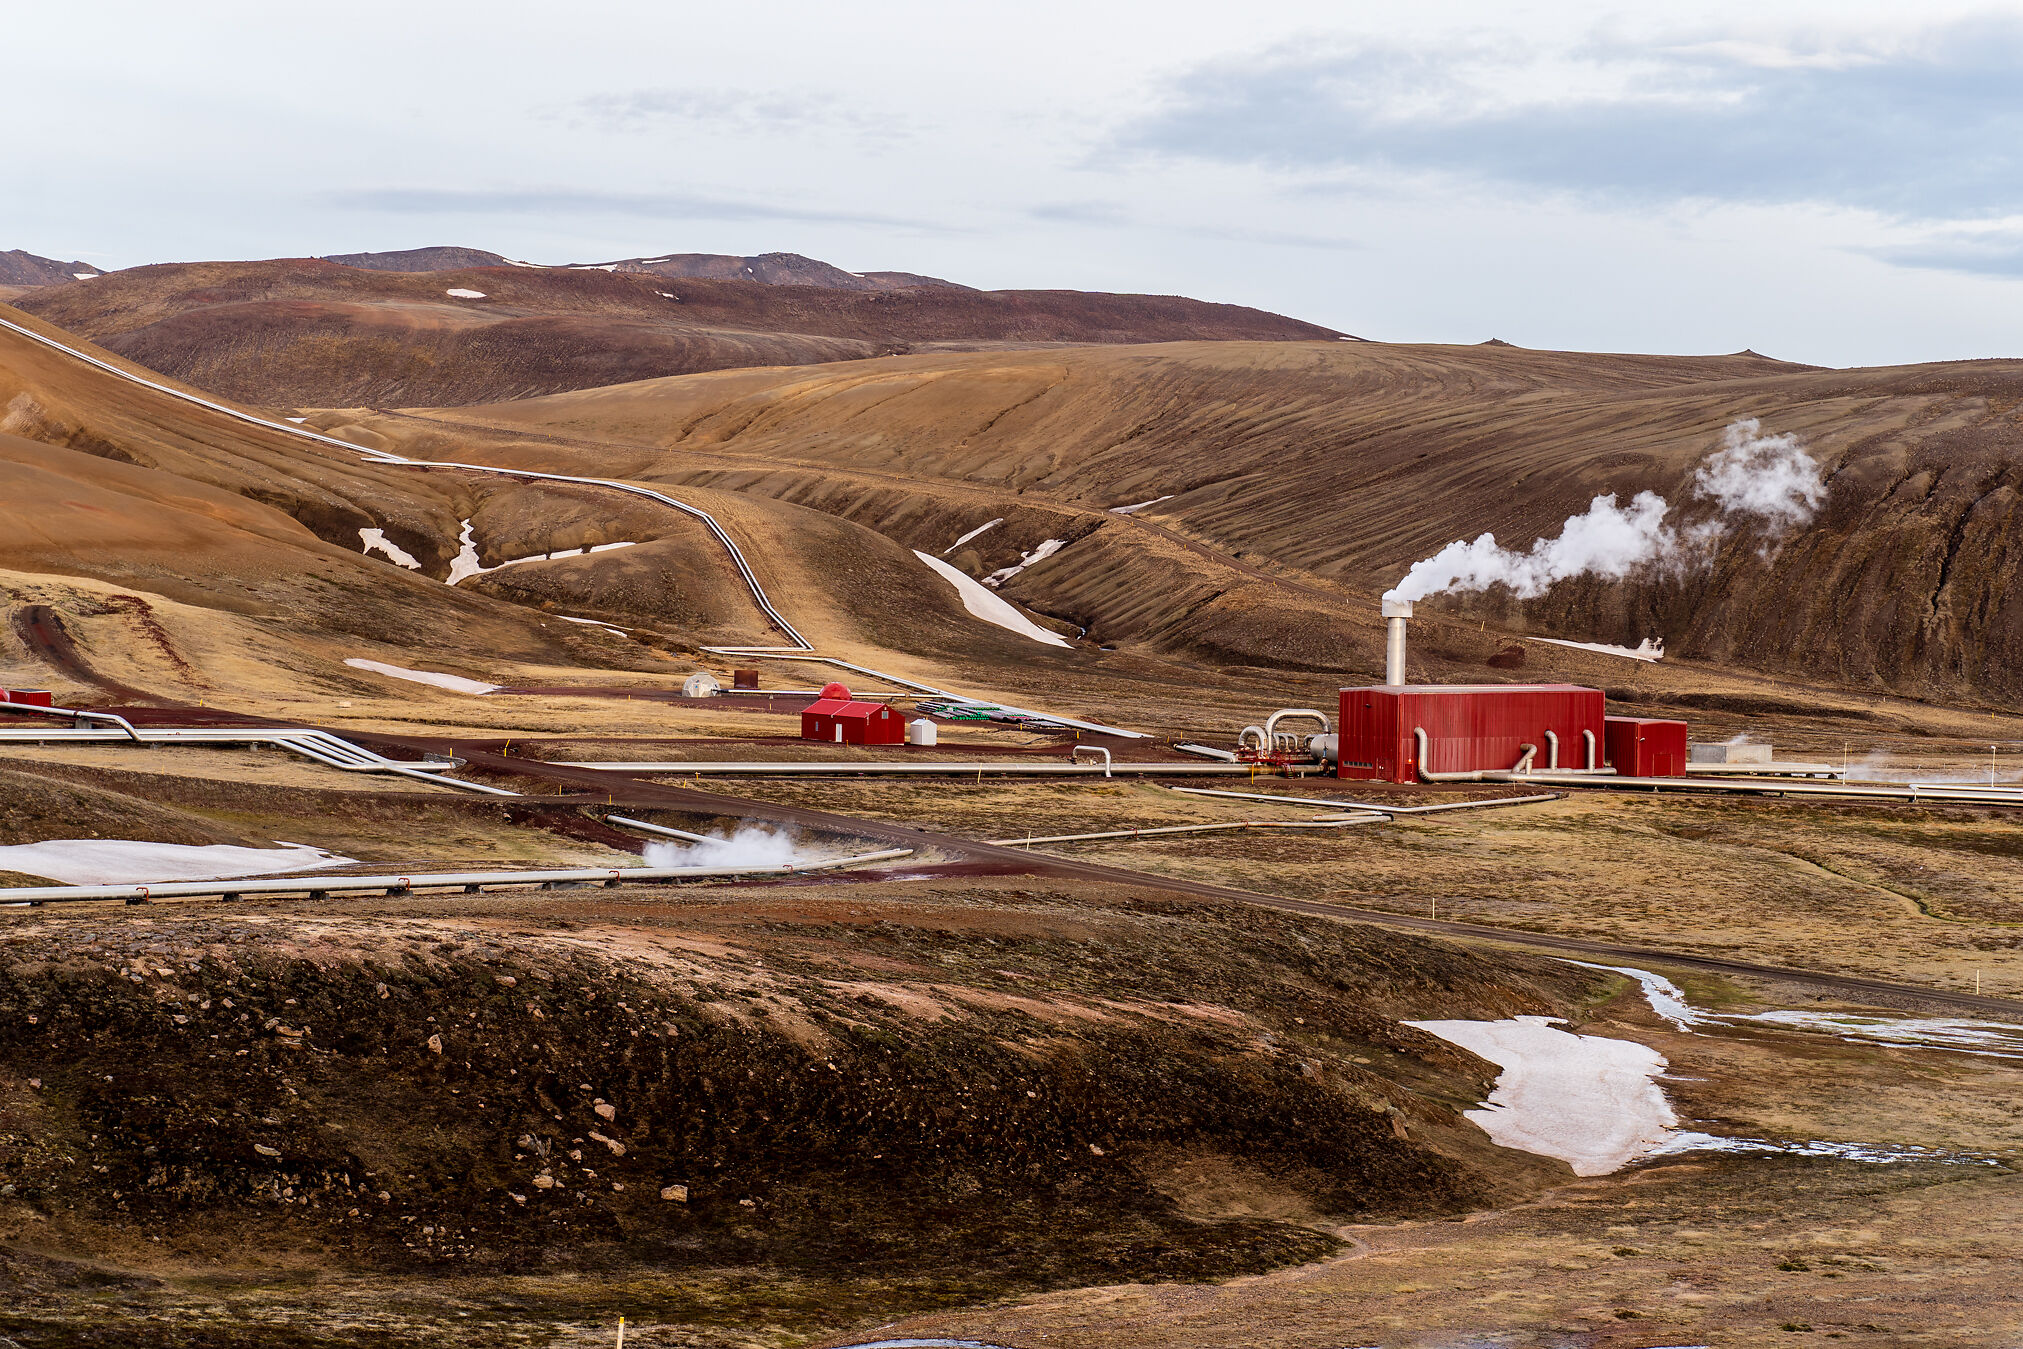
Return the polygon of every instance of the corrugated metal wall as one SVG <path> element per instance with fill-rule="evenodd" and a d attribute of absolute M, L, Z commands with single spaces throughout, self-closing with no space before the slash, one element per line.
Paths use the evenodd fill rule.
<path fill-rule="evenodd" d="M 1537 767 L 1545 767 L 1547 729 L 1558 734 L 1562 767 L 1584 767 L 1583 730 L 1604 735 L 1604 695 L 1598 690 L 1571 685 L 1407 685 L 1341 689 L 1339 777 L 1407 783 L 1419 780 L 1414 728 L 1424 728 L 1428 738 L 1428 771 L 1443 773 L 1511 769 L 1527 742 L 1538 747 Z"/>

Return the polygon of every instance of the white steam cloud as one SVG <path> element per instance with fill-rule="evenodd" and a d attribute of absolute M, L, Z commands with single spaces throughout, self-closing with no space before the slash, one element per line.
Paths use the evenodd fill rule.
<path fill-rule="evenodd" d="M 1536 540 L 1527 553 L 1501 547 L 1491 532 L 1470 541 L 1458 540 L 1415 565 L 1386 598 L 1415 601 L 1442 593 L 1480 591 L 1504 584 L 1520 598 L 1536 598 L 1558 581 L 1584 575 L 1616 580 L 1644 571 L 1685 570 L 1705 562 L 1734 519 L 1741 518 L 1759 532 L 1776 534 L 1808 524 L 1826 492 L 1819 466 L 1792 435 L 1763 436 L 1758 419 L 1737 420 L 1723 431 L 1723 445 L 1694 471 L 1693 495 L 1714 503 L 1715 517 L 1679 526 L 1671 522 L 1672 505 L 1654 492 L 1640 492 L 1624 507 L 1613 493 L 1595 496 L 1585 512 L 1567 519 L 1558 537 Z"/>
<path fill-rule="evenodd" d="M 798 839 L 790 832 L 781 832 L 759 825 L 742 825 L 729 835 L 692 843 L 651 842 L 646 845 L 644 855 L 647 866 L 657 868 L 690 867 L 756 867 L 780 866 L 809 859 L 801 852 Z"/>
<path fill-rule="evenodd" d="M 1766 529 L 1785 530 L 1808 524 L 1827 491 L 1817 462 L 1805 452 L 1794 434 L 1763 436 L 1758 418 L 1749 418 L 1732 423 L 1724 431 L 1722 448 L 1709 456 L 1694 474 L 1695 495 L 1713 500 L 1724 515 L 1755 516 Z"/>

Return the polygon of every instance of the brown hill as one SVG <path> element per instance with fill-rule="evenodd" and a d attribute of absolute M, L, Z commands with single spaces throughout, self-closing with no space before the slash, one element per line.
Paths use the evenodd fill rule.
<path fill-rule="evenodd" d="M 853 273 L 832 264 L 793 253 L 768 253 L 750 256 L 699 254 L 679 254 L 573 266 L 626 273 L 643 273 L 678 279 L 686 278 L 752 281 L 770 285 L 812 286 L 853 291 L 899 290 L 923 286 L 970 289 L 942 279 L 904 272 L 877 272 Z"/>
<path fill-rule="evenodd" d="M 689 669 L 698 644 L 779 641 L 719 542 L 695 519 L 663 506 L 589 485 L 517 482 L 497 475 L 403 467 L 244 422 L 102 372 L 19 334 L 0 328 L 0 595 L 8 608 L 49 607 L 116 684 L 192 699 L 213 694 L 224 671 L 247 699 L 284 689 L 325 699 L 358 687 L 339 661 L 357 655 L 503 679 L 514 667 Z M 951 589 L 896 543 L 860 525 L 778 501 L 698 489 L 682 497 L 717 516 L 752 555 L 765 558 L 767 585 L 781 604 L 816 611 L 801 623 L 810 637 L 841 651 L 897 650 L 1012 661 L 1034 644 L 969 617 Z M 484 567 L 614 542 L 637 545 L 618 551 L 526 562 L 452 586 L 444 584 L 466 527 Z M 0 635 L 0 663 L 39 683 L 77 675 Z M 549 621 L 555 612 L 628 624 L 630 639 L 590 625 Z M 365 547 L 371 530 L 414 559 L 411 569 Z M 72 342 L 17 311 L 0 308 L 0 317 Z M 362 429 L 358 444 L 385 443 Z"/>
<path fill-rule="evenodd" d="M 1132 343 L 1188 339 L 1300 340 L 1337 337 L 1331 330 L 1251 309 L 1180 298 L 1068 292 L 978 292 L 950 286 L 863 291 L 583 270 L 507 267 L 412 273 L 362 270 L 316 259 L 252 263 L 173 264 L 124 270 L 83 287 L 60 287 L 22 299 L 28 310 L 156 370 L 236 398 L 277 406 L 450 406 L 732 367 L 813 364 L 869 357 L 934 344 Z"/>
<path fill-rule="evenodd" d="M 359 269 L 398 272 L 426 272 L 451 269 L 510 265 L 503 255 L 487 251 L 457 246 L 433 246 L 397 251 L 328 255 L 321 260 Z"/>
<path fill-rule="evenodd" d="M 34 255 L 21 250 L 0 251 L 0 286 L 15 287 L 38 287 L 101 275 L 101 269 L 86 263 L 75 261 L 67 263 Z"/>
<path fill-rule="evenodd" d="M 2023 488 L 2023 439 L 2004 410 L 2023 394 L 2023 362 L 1983 362 L 1858 371 L 1812 370 L 1752 355 L 1677 358 L 1334 343 L 1209 345 L 916 356 L 812 370 L 728 372 L 576 393 L 451 415 L 463 440 L 481 423 L 531 462 L 570 463 L 594 437 L 600 461 L 646 477 L 768 493 L 866 523 L 933 552 L 993 517 L 1007 522 L 966 545 L 973 570 L 1001 568 L 1049 537 L 1071 541 L 1057 556 L 1016 577 L 1006 593 L 1106 637 L 1248 664 L 1374 669 L 1374 595 L 1449 541 L 1489 531 L 1519 549 L 1552 534 L 1597 493 L 1656 490 L 1684 504 L 1692 470 L 1738 417 L 1799 434 L 1825 467 L 1830 492 L 1813 526 L 1768 548 L 1749 535 L 1731 537 L 1707 572 L 1682 579 L 1564 583 L 1529 605 L 1499 596 L 1436 599 L 1423 606 L 1417 653 L 1428 671 L 1473 672 L 1504 643 L 1485 624 L 1623 644 L 1662 634 L 1672 655 L 1865 687 L 1984 700 L 2023 694 L 2023 592 L 2015 587 L 2018 491 Z M 1671 679 L 1673 669 L 1592 656 L 1590 679 Z M 1104 508 L 1167 498 L 1130 517 Z M 610 441 L 641 447 L 617 459 Z"/>

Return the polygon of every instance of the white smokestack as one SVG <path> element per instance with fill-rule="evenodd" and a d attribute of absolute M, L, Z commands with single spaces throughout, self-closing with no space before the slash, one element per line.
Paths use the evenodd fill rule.
<path fill-rule="evenodd" d="M 1407 622 L 1412 615 L 1412 603 L 1388 594 L 1382 599 L 1382 613 L 1387 623 L 1385 686 L 1403 686 L 1406 682 L 1406 636 Z"/>
<path fill-rule="evenodd" d="M 1411 602 L 1441 593 L 1479 591 L 1505 584 L 1521 599 L 1536 598 L 1560 580 L 1587 574 L 1617 581 L 1639 571 L 1689 568 L 1705 564 L 1735 518 L 1740 517 L 1763 533 L 1779 534 L 1809 523 L 1826 491 L 1819 466 L 1792 435 L 1763 436 L 1757 418 L 1734 422 L 1724 431 L 1722 448 L 1709 455 L 1694 472 L 1693 496 L 1713 502 L 1718 515 L 1680 527 L 1670 522 L 1671 504 L 1654 492 L 1640 492 L 1624 507 L 1612 493 L 1595 496 L 1584 513 L 1566 519 L 1558 537 L 1537 539 L 1524 554 L 1500 546 L 1491 532 L 1470 541 L 1456 541 L 1415 565 L 1385 599 Z"/>

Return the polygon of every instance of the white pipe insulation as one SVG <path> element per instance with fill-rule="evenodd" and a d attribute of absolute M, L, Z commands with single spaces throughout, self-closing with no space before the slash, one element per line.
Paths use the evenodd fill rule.
<path fill-rule="evenodd" d="M 1429 750 L 1429 741 L 1423 727 L 1415 726 L 1413 732 L 1416 751 L 1416 767 L 1418 778 L 1428 782 L 1479 782 L 1485 780 L 1485 772 L 1496 772 L 1500 781 L 1505 774 L 1522 774 L 1528 772 L 1538 747 L 1528 742 L 1522 744 L 1520 756 L 1515 764 L 1508 770 L 1481 770 L 1457 772 L 1432 772 L 1426 766 Z"/>
<path fill-rule="evenodd" d="M 1384 682 L 1386 686 L 1403 686 L 1406 682 L 1406 628 L 1413 611 L 1411 602 L 1386 596 L 1382 601 L 1382 614 L 1386 621 L 1386 661 Z"/>

